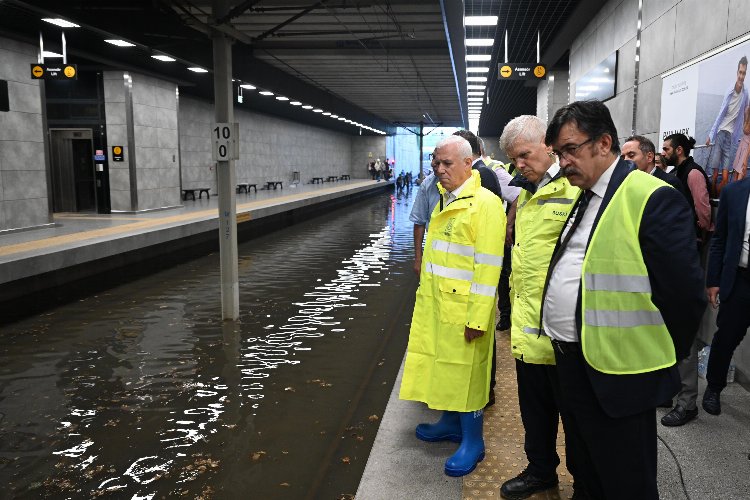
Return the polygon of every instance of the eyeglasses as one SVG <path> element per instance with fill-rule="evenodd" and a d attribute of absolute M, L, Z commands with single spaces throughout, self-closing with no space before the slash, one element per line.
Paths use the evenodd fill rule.
<path fill-rule="evenodd" d="M 589 138 L 589 139 L 577 145 L 571 145 L 567 146 L 560 151 L 556 150 L 553 150 L 553 153 L 558 156 L 559 159 L 569 159 L 575 156 L 577 150 L 588 143 L 593 142 L 596 138 Z"/>

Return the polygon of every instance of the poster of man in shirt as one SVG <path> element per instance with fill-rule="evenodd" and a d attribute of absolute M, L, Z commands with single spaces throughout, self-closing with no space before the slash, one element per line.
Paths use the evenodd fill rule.
<path fill-rule="evenodd" d="M 678 71 L 668 73 L 663 77 L 662 90 L 660 136 L 662 140 L 672 133 L 682 133 L 695 138 L 697 147 L 693 152 L 694 161 L 703 167 L 711 182 L 712 194 L 717 197 L 723 186 L 746 175 L 750 142 L 750 94 L 746 77 L 750 52 L 750 41 L 728 47 L 708 58 L 699 59 Z"/>

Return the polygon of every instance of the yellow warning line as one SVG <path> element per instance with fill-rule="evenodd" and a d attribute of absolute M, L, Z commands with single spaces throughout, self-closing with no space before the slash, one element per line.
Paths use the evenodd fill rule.
<path fill-rule="evenodd" d="M 218 218 L 218 209 L 215 207 L 210 209 L 188 212 L 166 217 L 144 219 L 139 218 L 137 222 L 110 227 L 90 230 L 4 246 L 0 247 L 0 256 L 5 256 L 17 253 L 26 252 L 106 237 L 172 224 L 193 222 L 210 218 Z M 331 194 L 342 191 L 344 189 L 334 187 L 281 196 L 267 199 L 237 204 L 236 209 L 237 213 L 246 212 L 253 209 L 301 200 L 327 194 Z M 372 181 L 366 181 L 346 185 L 346 189 L 370 185 Z M 97 220 L 108 220 L 104 217 Z"/>

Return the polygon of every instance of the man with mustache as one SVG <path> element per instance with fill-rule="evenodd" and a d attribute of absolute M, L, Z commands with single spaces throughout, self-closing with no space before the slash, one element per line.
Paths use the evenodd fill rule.
<path fill-rule="evenodd" d="M 641 172 L 619 157 L 618 135 L 607 106 L 598 101 L 582 101 L 559 108 L 547 129 L 545 142 L 554 148 L 566 179 L 583 190 L 562 231 L 551 260 L 544 289 L 541 323 L 554 348 L 561 412 L 565 421 L 566 442 L 573 455 L 577 476 L 590 498 L 658 500 L 657 474 L 656 406 L 674 395 L 681 388 L 675 362 L 687 356 L 707 301 L 697 251 L 677 252 L 673 249 L 694 248 L 694 232 L 688 204 L 679 192 L 654 176 Z"/>

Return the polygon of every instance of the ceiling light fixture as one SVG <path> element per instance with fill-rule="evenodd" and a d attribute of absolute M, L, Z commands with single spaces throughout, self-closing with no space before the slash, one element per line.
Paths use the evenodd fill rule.
<path fill-rule="evenodd" d="M 175 59 L 169 56 L 157 54 L 158 55 L 152 55 L 151 57 L 158 60 L 165 62 L 173 62 L 177 59 Z"/>
<path fill-rule="evenodd" d="M 338 115 L 332 114 L 331 113 L 330 117 L 335 119 L 339 117 Z"/>
<path fill-rule="evenodd" d="M 42 20 L 51 24 L 64 28 L 77 28 L 81 26 L 65 20 L 60 18 L 42 18 Z"/>
<path fill-rule="evenodd" d="M 485 90 L 486 86 L 484 85 L 467 85 L 467 90 Z"/>
<path fill-rule="evenodd" d="M 272 96 L 275 94 L 272 92 L 263 90 L 265 91 L 263 91 L 258 92 L 262 95 L 267 96 Z"/>
<path fill-rule="evenodd" d="M 256 89 L 256 87 L 250 84 L 243 84 L 239 86 L 244 89 L 252 90 Z"/>
<path fill-rule="evenodd" d="M 42 57 L 47 58 L 63 58 L 62 54 L 56 53 L 57 52 L 48 51 L 44 50 L 42 54 Z"/>
<path fill-rule="evenodd" d="M 323 112 L 323 115 L 326 116 L 331 116 L 331 113 L 329 112 Z"/>
<path fill-rule="evenodd" d="M 275 99 L 281 101 L 287 101 L 290 99 L 284 96 L 276 96 Z"/>
<path fill-rule="evenodd" d="M 487 54 L 468 54 L 466 57 L 466 61 L 490 61 L 491 59 L 491 55 Z"/>
<path fill-rule="evenodd" d="M 487 77 L 481 76 L 469 76 L 466 78 L 468 83 L 469 81 L 473 82 L 485 82 L 487 81 Z"/>
<path fill-rule="evenodd" d="M 106 42 L 119 47 L 131 47 L 136 45 L 134 44 L 123 40 L 117 39 L 108 39 L 104 41 Z"/>
<path fill-rule="evenodd" d="M 318 113 L 323 113 L 323 110 L 319 108 L 315 108 L 317 109 L 313 109 L 313 112 Z"/>
<path fill-rule="evenodd" d="M 472 47 L 485 46 L 492 46 L 494 43 L 494 39 L 466 39 L 466 46 Z"/>
<path fill-rule="evenodd" d="M 498 20 L 498 16 L 465 16 L 465 26 L 488 26 L 497 25 Z"/>
<path fill-rule="evenodd" d="M 313 106 L 309 105 L 303 105 L 302 108 L 308 110 L 314 109 L 313 108 Z"/>
<path fill-rule="evenodd" d="M 187 69 L 190 71 L 198 73 L 206 73 L 209 71 L 205 69 L 198 67 L 188 67 Z"/>
<path fill-rule="evenodd" d="M 489 72 L 489 68 L 487 67 L 467 67 L 467 73 L 485 73 Z"/>
<path fill-rule="evenodd" d="M 290 104 L 294 106 L 301 106 L 302 104 L 301 102 L 297 101 L 291 101 Z"/>

